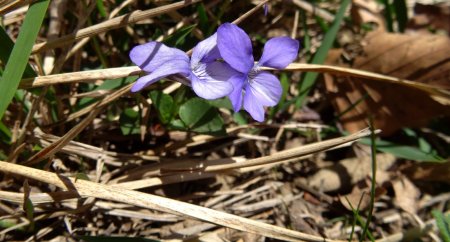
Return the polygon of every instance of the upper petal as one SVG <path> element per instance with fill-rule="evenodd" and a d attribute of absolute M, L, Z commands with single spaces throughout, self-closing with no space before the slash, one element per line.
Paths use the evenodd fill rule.
<path fill-rule="evenodd" d="M 143 70 L 147 72 L 152 72 L 165 63 L 173 61 L 178 63 L 183 62 L 189 63 L 189 58 L 186 53 L 178 49 L 169 47 L 159 42 L 152 41 L 148 43 L 134 47 L 130 52 L 130 59 Z"/>
<path fill-rule="evenodd" d="M 234 111 L 237 112 L 241 109 L 242 106 L 243 90 L 247 77 L 248 76 L 244 74 L 240 74 L 234 76 L 229 80 L 233 87 L 233 91 L 229 94 L 229 98 L 232 104 Z"/>
<path fill-rule="evenodd" d="M 217 33 L 214 34 L 201 42 L 200 42 L 195 46 L 193 50 L 191 59 L 191 63 L 195 64 L 199 62 L 210 62 L 215 61 L 215 60 L 220 58 L 220 53 L 217 47 Z"/>
<path fill-rule="evenodd" d="M 180 73 L 186 76 L 190 71 L 190 70 L 188 62 L 177 60 L 174 61 L 166 62 L 154 70 L 154 71 L 147 75 L 139 78 L 133 86 L 132 87 L 130 91 L 135 92 L 139 91 L 153 83 L 161 79 L 170 75 Z"/>
<path fill-rule="evenodd" d="M 264 47 L 263 53 L 258 65 L 270 67 L 278 69 L 282 69 L 294 61 L 297 57 L 299 49 L 299 42 L 289 37 L 277 37 L 271 39 L 267 41 Z"/>
<path fill-rule="evenodd" d="M 250 80 L 249 84 L 246 89 L 246 96 L 248 92 L 253 96 L 253 100 L 265 106 L 275 106 L 278 102 L 282 94 L 282 87 L 277 77 L 269 72 L 262 71 L 257 73 L 255 77 Z M 245 99 L 244 101 L 244 107 L 245 105 Z"/>
<path fill-rule="evenodd" d="M 248 73 L 254 65 L 254 59 L 252 53 L 252 47 L 251 42 L 249 37 L 242 29 L 235 25 L 230 23 L 226 23 L 221 25 L 218 29 L 217 34 L 217 42 L 218 48 L 223 59 L 232 67 L 238 71 L 244 73 Z"/>
<path fill-rule="evenodd" d="M 192 85 L 194 92 L 200 97 L 207 99 L 215 99 L 223 97 L 229 95 L 233 91 L 233 87 L 230 81 L 231 78 L 239 73 L 233 69 L 227 64 L 222 62 L 212 62 L 208 63 L 201 63 L 193 70 Z"/>

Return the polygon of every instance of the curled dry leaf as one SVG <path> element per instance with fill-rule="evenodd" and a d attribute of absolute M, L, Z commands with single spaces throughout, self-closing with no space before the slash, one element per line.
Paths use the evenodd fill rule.
<path fill-rule="evenodd" d="M 383 130 L 382 135 L 388 135 L 403 127 L 415 127 L 425 125 L 430 119 L 442 115 L 450 115 L 448 100 L 438 100 L 429 94 L 417 89 L 391 83 L 375 82 L 359 78 L 347 77 L 335 77 L 325 74 L 326 87 L 333 104 L 339 113 L 344 113 L 340 118 L 344 128 L 351 132 L 368 126 L 368 115 L 373 116 L 375 127 Z M 394 34 L 377 31 L 368 35 L 364 40 L 365 44 L 363 54 L 355 58 L 352 68 L 364 70 L 404 79 L 412 80 L 420 84 L 426 84 L 436 86 L 436 91 L 447 92 L 450 88 L 450 40 L 447 36 L 431 35 L 416 35 Z M 334 50 L 329 55 L 327 60 L 328 64 L 345 66 L 340 60 L 341 50 Z"/>

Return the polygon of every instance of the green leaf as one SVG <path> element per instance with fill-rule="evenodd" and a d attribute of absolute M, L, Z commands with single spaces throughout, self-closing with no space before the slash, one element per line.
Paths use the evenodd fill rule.
<path fill-rule="evenodd" d="M 233 109 L 232 106 L 231 101 L 227 98 L 219 98 L 221 99 L 210 100 L 206 101 L 210 104 L 215 107 L 220 108 Z"/>
<path fill-rule="evenodd" d="M 2 79 L 0 81 L 0 96 L 2 97 L 0 100 L 0 119 L 1 119 L 11 101 L 24 73 L 32 48 L 37 36 L 47 9 L 50 0 L 41 0 L 30 5 L 23 24 L 21 27 L 20 32 L 4 71 Z"/>
<path fill-rule="evenodd" d="M 179 114 L 181 119 L 187 127 L 191 130 L 196 132 L 221 135 L 225 134 L 225 130 L 223 121 L 216 108 L 215 108 L 206 101 L 202 99 L 198 98 L 192 98 L 186 102 L 180 107 Z"/>
<path fill-rule="evenodd" d="M 327 56 L 328 52 L 332 46 L 334 42 L 342 21 L 347 8 L 351 0 L 343 0 L 341 5 L 336 15 L 335 19 L 330 28 L 325 35 L 324 39 L 321 45 L 314 56 L 311 62 L 313 64 L 323 64 Z M 317 78 L 318 74 L 319 73 L 307 72 L 304 77 L 302 83 L 301 81 L 298 87 L 299 91 L 299 95 L 296 101 L 296 108 L 301 107 L 311 88 L 314 84 Z"/>
<path fill-rule="evenodd" d="M 248 122 L 245 116 L 245 115 L 242 114 L 242 112 L 237 112 L 233 114 L 233 118 L 235 122 L 239 125 L 244 125 L 248 124 Z"/>
<path fill-rule="evenodd" d="M 436 224 L 439 230 L 441 235 L 444 242 L 450 242 L 450 215 L 445 216 L 442 212 L 437 210 L 433 210 L 432 213 L 433 216 L 436 220 Z"/>
<path fill-rule="evenodd" d="M 187 35 L 189 35 L 196 26 L 196 24 L 193 25 L 187 26 L 186 26 L 180 29 L 168 37 L 162 42 L 166 44 L 166 45 L 175 47 L 179 46 L 183 44 L 185 39 Z"/>
<path fill-rule="evenodd" d="M 173 120 L 169 123 L 168 127 L 172 129 L 179 130 L 184 130 L 182 131 L 186 130 L 187 127 L 186 126 L 183 122 L 182 120 L 178 119 L 174 120 Z"/>
<path fill-rule="evenodd" d="M 123 135 L 127 135 L 138 134 L 140 133 L 140 128 L 139 119 L 140 121 L 139 113 L 134 110 L 131 108 L 126 108 L 121 114 L 119 119 L 120 127 L 121 130 Z"/>
<path fill-rule="evenodd" d="M 116 236 L 118 237 L 99 236 L 79 236 L 79 237 L 82 241 L 89 242 L 160 242 L 157 240 L 143 238 L 133 237 L 122 237 Z"/>
<path fill-rule="evenodd" d="M 427 153 L 423 151 L 416 147 L 398 144 L 393 143 L 388 141 L 381 140 L 377 140 L 376 145 L 377 143 L 377 150 L 383 152 L 392 154 L 397 157 L 405 159 L 413 160 L 417 161 L 440 162 L 445 162 L 444 159 L 436 155 Z M 366 138 L 363 138 L 358 141 L 359 142 L 366 145 L 370 145 L 370 139 Z"/>
<path fill-rule="evenodd" d="M 162 123 L 165 124 L 169 123 L 173 117 L 174 116 L 175 106 L 173 99 L 170 95 L 166 94 L 159 90 L 153 90 L 155 91 L 151 91 L 149 95 L 152 102 L 158 112 L 158 115 Z"/>

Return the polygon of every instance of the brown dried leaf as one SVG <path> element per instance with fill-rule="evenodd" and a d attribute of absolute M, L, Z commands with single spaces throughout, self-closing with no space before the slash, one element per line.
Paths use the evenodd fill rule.
<path fill-rule="evenodd" d="M 339 113 L 347 112 L 339 118 L 346 130 L 352 132 L 368 125 L 367 117 L 373 115 L 375 127 L 384 131 L 381 135 L 388 135 L 403 127 L 424 126 L 431 118 L 441 115 L 450 115 L 450 108 L 435 100 L 427 94 L 419 90 L 395 84 L 369 81 L 358 78 L 335 78 L 325 74 L 326 86 L 332 101 Z M 450 89 L 450 40 L 447 36 L 429 35 L 414 35 L 394 34 L 377 31 L 368 35 L 364 40 L 364 55 L 355 58 L 353 68 L 369 71 L 436 86 L 446 90 Z M 342 65 L 339 60 L 340 50 L 336 50 L 329 53 L 328 64 Z"/>
<path fill-rule="evenodd" d="M 441 29 L 447 31 L 447 33 L 450 33 L 450 2 L 443 2 L 431 5 L 418 3 L 414 7 L 415 16 L 413 16 L 409 24 L 408 28 L 421 29 L 427 31 L 430 27 L 434 29 Z"/>
<path fill-rule="evenodd" d="M 403 171 L 408 177 L 414 180 L 426 181 L 431 182 L 442 182 L 450 184 L 450 161 L 443 163 L 421 163 L 413 164 L 407 168 Z"/>
<path fill-rule="evenodd" d="M 352 191 L 350 194 L 343 196 L 339 196 L 339 199 L 341 203 L 344 207 L 350 211 L 354 209 L 359 209 L 357 210 L 363 211 L 369 208 L 371 197 L 370 198 L 371 190 L 369 186 L 371 180 L 367 179 L 365 183 L 361 183 L 364 185 L 362 187 L 357 185 L 353 187 Z M 377 201 L 381 196 L 382 195 L 386 194 L 386 190 L 382 187 L 376 187 L 375 194 L 375 201 Z"/>
<path fill-rule="evenodd" d="M 416 214 L 418 207 L 418 199 L 420 195 L 420 192 L 418 188 L 407 178 L 403 176 L 401 178 L 392 182 L 392 184 L 395 194 L 395 198 L 394 200 L 397 205 L 405 211 L 410 213 L 412 214 Z"/>
<path fill-rule="evenodd" d="M 371 174 L 371 156 L 367 156 L 362 158 L 351 158 L 342 160 L 337 164 L 321 169 L 313 175 L 307 178 L 308 185 L 315 189 L 325 192 L 344 190 L 348 190 L 353 185 L 365 178 Z M 386 170 L 393 165 L 396 159 L 392 154 L 377 154 L 377 168 L 380 172 Z"/>

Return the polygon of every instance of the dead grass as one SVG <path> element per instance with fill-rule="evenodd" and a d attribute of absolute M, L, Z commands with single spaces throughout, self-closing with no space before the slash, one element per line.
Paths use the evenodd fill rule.
<path fill-rule="evenodd" d="M 93 89 L 110 80 L 137 76 L 142 73 L 137 66 L 122 66 L 129 63 L 126 50 L 158 33 L 147 33 L 149 26 L 164 30 L 158 38 L 162 40 L 186 26 L 199 22 L 198 0 L 168 4 L 160 1 L 150 9 L 140 9 L 147 1 L 125 1 L 116 7 L 111 1 L 103 1 L 109 14 L 103 18 L 99 13 L 85 15 L 86 11 L 96 11 L 96 1 L 87 1 L 87 7 L 77 1 L 54 1 L 52 9 L 64 4 L 75 11 L 70 19 L 60 18 L 60 26 L 50 30 L 60 37 L 43 39 L 35 45 L 33 61 L 39 71 L 39 77 L 21 80 L 20 88 L 26 91 L 22 102 L 14 101 L 2 121 L 12 132 L 11 144 L 1 144 L 0 151 L 6 151 L 0 162 L 1 179 L 0 188 L 0 240 L 31 240 L 77 241 L 83 236 L 119 236 L 198 241 L 265 241 L 281 240 L 290 241 L 347 241 L 354 228 L 356 240 L 361 233 L 361 224 L 352 225 L 354 212 L 349 209 L 345 195 L 355 208 L 366 200 L 370 182 L 370 166 L 362 166 L 360 162 L 371 156 L 368 147 L 355 142 L 370 135 L 369 129 L 345 136 L 326 135 L 325 130 L 338 129 L 340 125 L 323 117 L 329 115 L 330 102 L 320 86 L 308 99 L 315 110 L 308 108 L 296 110 L 291 106 L 273 116 L 270 122 L 238 124 L 229 109 L 219 108 L 227 129 L 227 136 L 216 136 L 171 130 L 159 122 L 151 100 L 143 93 L 131 94 L 129 82 L 108 90 Z M 413 234 L 413 239 L 421 238 L 429 241 L 438 239 L 429 211 L 436 207 L 448 212 L 449 193 L 441 193 L 449 183 L 441 178 L 434 189 L 426 190 L 432 184 L 427 176 L 421 191 L 410 181 L 420 167 L 409 161 L 390 160 L 382 161 L 380 156 L 374 217 L 369 226 L 370 233 L 379 241 L 400 241 Z M 232 21 L 244 24 L 256 34 L 290 33 L 294 36 L 302 36 L 299 7 L 305 10 L 307 24 L 313 41 L 320 41 L 320 29 L 311 14 L 315 12 L 326 21 L 332 21 L 335 5 L 321 4 L 317 8 L 301 0 L 291 3 L 269 2 L 270 17 L 263 17 L 262 5 L 269 1 L 246 2 L 205 1 L 205 14 L 214 22 Z M 393 83 L 420 90 L 447 106 L 450 100 L 448 89 L 382 74 L 337 66 L 304 64 L 306 56 L 302 55 L 298 63 L 291 64 L 284 71 L 289 74 L 287 95 L 293 98 L 299 94 L 295 87 L 300 79 L 299 73 L 307 71 L 362 78 L 368 82 Z M 139 135 L 125 135 L 120 132 L 120 115 L 127 108 L 137 110 L 141 123 Z M 179 82 L 165 82 L 151 86 L 175 97 L 184 90 Z M 208 34 L 200 25 L 191 30 L 194 38 L 200 39 Z M 20 26 L 19 15 L 5 27 L 12 33 Z M 1 13 L 11 11 L 20 6 L 9 2 L 0 8 Z M 41 60 L 46 59 L 51 74 L 45 76 Z M 85 97 L 93 98 L 84 105 L 76 105 Z M 366 218 L 365 207 L 360 207 L 359 216 Z M 121 43 L 121 35 L 133 43 Z M 90 68 L 101 63 L 103 68 Z M 348 157 L 358 157 L 348 163 Z M 223 19 L 215 19 L 220 12 Z"/>

